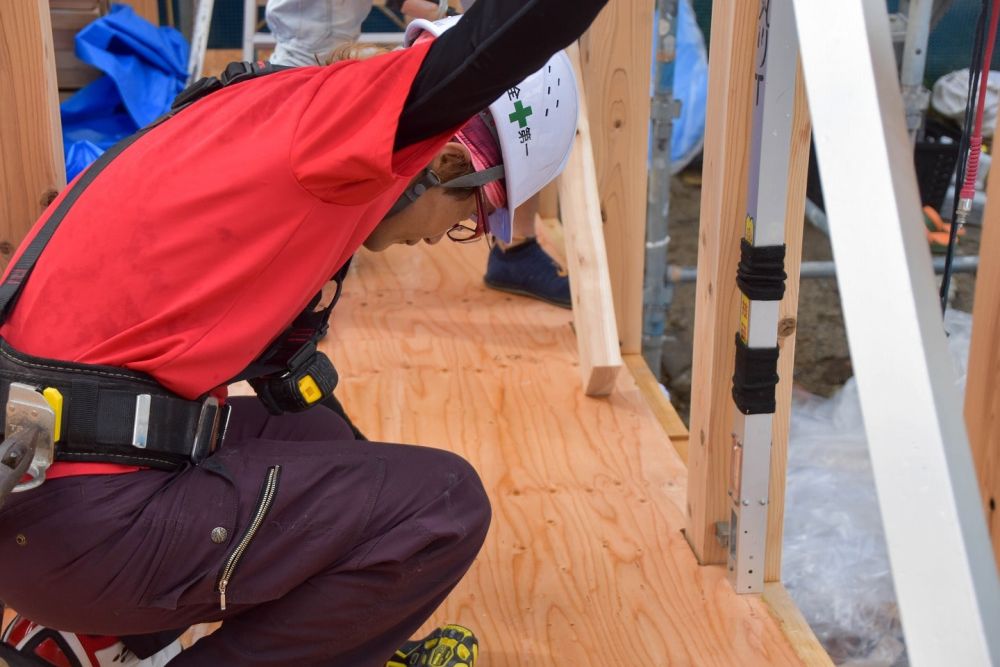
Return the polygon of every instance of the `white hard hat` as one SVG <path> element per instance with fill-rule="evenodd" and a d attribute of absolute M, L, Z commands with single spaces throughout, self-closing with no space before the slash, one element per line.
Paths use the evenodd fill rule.
<path fill-rule="evenodd" d="M 575 136 L 578 116 L 578 95 L 574 73 L 568 56 L 560 50 L 543 67 L 503 94 L 488 107 L 496 128 L 504 165 L 508 209 L 512 211 L 539 191 L 562 172 L 568 160 Z M 457 15 L 434 22 L 418 19 L 410 23 L 405 34 L 404 44 L 410 47 L 424 31 L 436 37 L 455 25 L 463 16 Z M 508 244 L 512 239 L 512 215 L 490 216 L 490 233 Z"/>

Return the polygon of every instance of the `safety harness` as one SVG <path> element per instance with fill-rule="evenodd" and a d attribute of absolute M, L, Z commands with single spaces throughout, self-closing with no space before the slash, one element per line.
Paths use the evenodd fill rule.
<path fill-rule="evenodd" d="M 168 470 L 204 460 L 223 440 L 230 410 L 209 393 L 191 401 L 169 391 L 149 375 L 120 368 L 42 359 L 18 352 L 0 338 L 0 404 L 7 407 L 4 415 L 5 439 L 0 446 L 0 505 L 7 490 L 32 488 L 43 481 L 48 464 L 55 461 L 111 462 Z M 316 348 L 328 329 L 329 316 L 340 296 L 349 261 L 331 278 L 338 284 L 331 304 L 317 311 L 323 293 L 318 293 L 290 326 L 253 362 L 229 382 L 248 380 L 271 414 L 301 411 L 331 396 L 339 378 L 330 360 Z M 264 63 L 231 63 L 220 77 L 201 78 L 178 95 L 169 111 L 143 130 L 118 142 L 98 159 L 73 186 L 24 251 L 0 287 L 0 325 L 6 320 L 43 250 L 79 196 L 116 157 L 147 132 L 208 95 L 222 88 L 288 68 Z"/>

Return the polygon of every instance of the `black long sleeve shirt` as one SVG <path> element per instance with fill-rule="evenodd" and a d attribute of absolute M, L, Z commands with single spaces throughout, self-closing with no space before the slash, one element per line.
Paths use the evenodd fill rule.
<path fill-rule="evenodd" d="M 400 149 L 462 123 L 486 108 L 508 89 L 542 67 L 553 54 L 572 43 L 588 28 L 608 0 L 478 0 L 456 25 L 435 40 L 414 81 L 401 115 L 396 137 L 396 148 Z"/>

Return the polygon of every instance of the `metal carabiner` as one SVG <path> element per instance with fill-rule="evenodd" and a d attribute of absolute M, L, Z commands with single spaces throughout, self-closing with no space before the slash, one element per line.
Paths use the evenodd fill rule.
<path fill-rule="evenodd" d="M 9 395 L 5 413 L 5 445 L 8 441 L 23 442 L 30 436 L 31 456 L 25 470 L 10 491 L 16 492 L 24 491 L 35 488 L 44 482 L 47 470 L 54 460 L 56 419 L 55 411 L 42 394 L 34 387 L 20 383 L 11 383 L 9 387 Z M 8 470 L 14 471 L 23 463 L 18 456 L 18 467 L 8 466 Z M 12 445 L 9 450 L 12 455 L 21 451 Z M 28 477 L 27 481 L 21 481 L 24 476 Z M 0 448 L 0 452 L 6 451 Z"/>
<path fill-rule="evenodd" d="M 0 509 L 10 493 L 14 491 L 28 471 L 34 457 L 37 435 L 37 429 L 33 427 L 18 430 L 16 433 L 0 442 Z"/>

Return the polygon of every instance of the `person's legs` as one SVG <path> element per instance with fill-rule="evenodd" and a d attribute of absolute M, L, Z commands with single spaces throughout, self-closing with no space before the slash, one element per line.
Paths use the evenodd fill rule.
<path fill-rule="evenodd" d="M 270 417 L 255 399 L 236 399 L 227 444 L 203 465 L 174 474 L 146 471 L 123 475 L 53 480 L 13 501 L 0 512 L 0 597 L 31 619 L 51 627 L 94 634 L 135 635 L 224 618 L 224 627 L 175 659 L 176 665 L 307 665 L 380 666 L 415 631 L 467 570 L 485 537 L 490 515 L 488 501 L 474 469 L 457 456 L 434 449 L 330 439 L 331 434 L 349 438 L 347 426 L 330 411 L 318 407 L 303 414 Z M 220 579 L 226 578 L 226 610 L 221 609 Z"/>
<path fill-rule="evenodd" d="M 539 207 L 539 200 L 537 194 L 515 210 L 514 221 L 514 238 L 511 244 L 496 243 L 489 254 L 484 281 L 487 286 L 498 290 L 535 298 L 565 308 L 571 307 L 571 296 L 568 276 L 535 240 L 534 220 Z"/>

